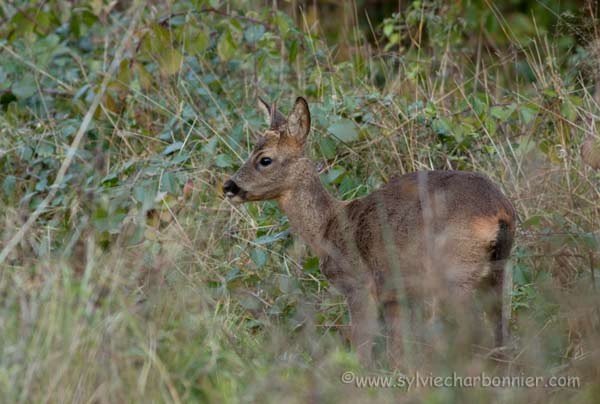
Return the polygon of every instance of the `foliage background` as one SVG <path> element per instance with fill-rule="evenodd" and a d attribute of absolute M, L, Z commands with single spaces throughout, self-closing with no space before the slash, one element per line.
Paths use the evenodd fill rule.
<path fill-rule="evenodd" d="M 599 115 L 600 28 L 596 1 L 369 1 L 331 2 L 203 0 L 137 2 L 97 0 L 14 1 L 0 3 L 0 244 L 4 249 L 30 216 L 40 214 L 0 267 L 0 394 L 6 402 L 88 402 L 305 401 L 424 400 L 431 402 L 474 400 L 595 401 L 600 394 L 599 319 L 600 254 L 599 144 L 595 121 Z M 285 112 L 298 94 L 309 98 L 314 125 L 310 148 L 329 190 L 343 200 L 365 195 L 392 176 L 420 169 L 459 169 L 483 171 L 513 200 L 520 216 L 513 266 L 512 323 L 514 354 L 502 364 L 486 359 L 487 347 L 457 347 L 422 367 L 437 374 L 489 372 L 542 376 L 563 375 L 580 376 L 580 388 L 544 389 L 359 389 L 339 382 L 345 369 L 364 375 L 347 343 L 347 313 L 342 299 L 319 272 L 317 260 L 289 235 L 287 220 L 272 202 L 232 207 L 220 196 L 220 185 L 244 160 L 265 123 L 254 107 L 256 94 L 277 101 Z M 62 176 L 58 171 L 70 152 L 74 159 Z M 383 364 L 378 374 L 393 375 Z M 74 150 L 79 130 L 83 141 Z"/>

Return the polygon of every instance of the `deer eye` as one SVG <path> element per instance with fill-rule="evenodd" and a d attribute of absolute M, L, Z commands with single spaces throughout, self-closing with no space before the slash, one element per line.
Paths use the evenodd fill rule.
<path fill-rule="evenodd" d="M 264 167 L 268 166 L 272 163 L 272 159 L 268 157 L 264 157 L 260 159 L 259 164 Z"/>

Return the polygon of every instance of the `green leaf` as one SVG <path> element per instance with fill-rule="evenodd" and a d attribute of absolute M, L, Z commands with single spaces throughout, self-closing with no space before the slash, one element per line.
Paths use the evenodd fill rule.
<path fill-rule="evenodd" d="M 557 92 L 555 90 L 551 89 L 544 89 L 541 93 L 550 98 L 557 98 L 558 96 Z"/>
<path fill-rule="evenodd" d="M 207 33 L 203 30 L 198 30 L 191 24 L 186 26 L 184 30 L 184 40 L 183 42 L 185 51 L 190 54 L 193 54 L 199 56 L 205 51 L 208 46 L 209 42 L 209 37 Z"/>
<path fill-rule="evenodd" d="M 54 146 L 50 143 L 46 142 L 42 142 L 37 146 L 36 150 L 36 154 L 41 157 L 52 157 L 54 154 Z"/>
<path fill-rule="evenodd" d="M 12 175 L 7 175 L 9 176 L 6 176 L 3 182 L 3 189 L 4 193 L 7 197 L 11 197 L 14 194 L 16 185 L 16 177 Z"/>
<path fill-rule="evenodd" d="M 263 250 L 258 248 L 256 248 L 252 250 L 250 255 L 252 260 L 257 266 L 259 268 L 265 267 L 268 257 L 267 253 Z"/>
<path fill-rule="evenodd" d="M 226 154 L 220 154 L 216 156 L 215 161 L 215 165 L 217 165 L 217 167 L 224 168 L 228 168 L 232 167 L 233 163 L 233 162 L 230 156 Z"/>
<path fill-rule="evenodd" d="M 8 75 L 4 70 L 3 66 L 0 66 L 0 90 L 4 90 L 10 88 L 10 82 L 8 79 Z"/>
<path fill-rule="evenodd" d="M 248 43 L 252 44 L 256 42 L 261 39 L 265 32 L 265 29 L 263 25 L 253 25 L 246 29 L 244 36 L 245 38 Z"/>
<path fill-rule="evenodd" d="M 522 224 L 521 226 L 524 228 L 534 228 L 540 225 L 541 222 L 543 218 L 543 216 L 539 215 L 533 215 L 525 220 Z"/>
<path fill-rule="evenodd" d="M 68 125 L 64 127 L 63 127 L 61 131 L 61 133 L 64 137 L 68 137 L 76 133 L 77 131 L 77 127 L 73 125 Z"/>
<path fill-rule="evenodd" d="M 432 128 L 435 134 L 440 135 L 450 135 L 452 131 L 452 122 L 447 118 L 437 118 L 439 119 L 435 119 L 432 123 Z"/>
<path fill-rule="evenodd" d="M 228 31 L 227 33 L 222 34 L 217 45 L 217 52 L 221 61 L 226 62 L 230 60 L 234 55 L 236 51 L 236 45 L 235 45 L 231 35 Z"/>
<path fill-rule="evenodd" d="M 183 142 L 179 141 L 176 141 L 165 148 L 162 153 L 164 155 L 169 155 L 180 150 L 183 146 Z"/>
<path fill-rule="evenodd" d="M 46 178 L 41 178 L 36 184 L 34 188 L 36 191 L 41 192 L 45 191 L 48 187 L 47 180 Z"/>
<path fill-rule="evenodd" d="M 348 119 L 342 118 L 337 122 L 332 125 L 327 129 L 329 133 L 333 134 L 335 137 L 344 142 L 352 142 L 358 140 L 359 136 L 359 133 L 354 122 Z"/>
<path fill-rule="evenodd" d="M 246 309 L 249 310 L 257 310 L 261 308 L 262 307 L 262 303 L 259 299 L 252 295 L 248 295 L 240 299 L 240 305 Z"/>
<path fill-rule="evenodd" d="M 140 243 L 144 240 L 145 230 L 145 229 L 144 225 L 140 224 L 136 225 L 132 233 L 131 232 L 127 238 L 127 245 L 129 246 L 133 246 Z"/>
<path fill-rule="evenodd" d="M 137 79 L 139 80 L 139 85 L 143 88 L 141 89 L 147 90 L 151 88 L 154 83 L 153 82 L 152 77 L 141 63 L 136 63 L 135 66 L 135 71 L 137 75 Z"/>
<path fill-rule="evenodd" d="M 392 23 L 387 23 L 389 24 L 385 24 L 384 27 L 383 32 L 385 36 L 389 38 L 390 36 L 393 32 L 394 28 L 394 24 Z"/>
<path fill-rule="evenodd" d="M 487 108 L 487 104 L 479 98 L 475 96 L 471 98 L 471 104 L 475 113 L 479 115 L 485 112 Z"/>
<path fill-rule="evenodd" d="M 394 45 L 398 44 L 400 40 L 400 36 L 398 32 L 394 32 L 389 36 L 388 41 L 384 49 L 387 50 L 391 49 Z"/>
<path fill-rule="evenodd" d="M 327 159 L 331 159 L 335 158 L 337 146 L 336 141 L 329 137 L 322 137 L 320 140 L 319 144 L 322 152 Z"/>
<path fill-rule="evenodd" d="M 172 75 L 178 73 L 181 67 L 183 60 L 183 55 L 177 50 L 173 48 L 166 48 L 159 58 L 159 64 L 161 72 L 166 75 Z"/>
<path fill-rule="evenodd" d="M 347 171 L 342 167 L 335 167 L 331 169 L 322 177 L 324 177 L 324 181 L 329 184 L 338 183 L 342 180 L 341 176 Z"/>
<path fill-rule="evenodd" d="M 497 131 L 497 126 L 496 121 L 492 118 L 488 116 L 487 115 L 484 119 L 484 126 L 490 136 L 495 136 Z"/>
<path fill-rule="evenodd" d="M 350 194 L 351 197 L 362 185 L 360 181 L 356 178 L 352 176 L 348 175 L 344 175 L 341 181 L 338 189 L 341 194 L 346 196 L 349 196 L 344 194 Z"/>
<path fill-rule="evenodd" d="M 164 171 L 161 179 L 160 188 L 160 192 L 166 192 L 172 195 L 177 195 L 179 192 L 179 185 L 176 176 L 173 172 L 169 171 Z"/>
<path fill-rule="evenodd" d="M 513 266 L 513 280 L 516 285 L 525 285 L 531 283 L 531 272 L 530 268 L 522 264 L 517 264 Z"/>
<path fill-rule="evenodd" d="M 490 109 L 490 114 L 495 118 L 503 120 L 504 114 L 504 110 L 503 108 L 498 106 L 495 106 Z"/>
<path fill-rule="evenodd" d="M 20 158 L 24 161 L 29 162 L 33 156 L 33 151 L 30 147 L 26 146 L 23 146 L 18 149 L 18 154 Z"/>
<path fill-rule="evenodd" d="M 490 109 L 490 114 L 494 117 L 502 121 L 506 121 L 512 114 L 516 109 L 516 104 L 513 103 L 507 106 L 495 106 L 491 108 Z"/>
<path fill-rule="evenodd" d="M 314 256 L 312 257 L 308 257 L 304 262 L 303 267 L 304 271 L 314 273 L 318 273 L 319 271 L 319 261 L 318 257 Z"/>
<path fill-rule="evenodd" d="M 293 293 L 294 292 L 298 290 L 298 286 L 296 282 L 293 278 L 289 276 L 282 275 L 278 277 L 279 282 L 279 289 L 282 293 L 287 294 Z"/>
<path fill-rule="evenodd" d="M 225 280 L 228 282 L 230 282 L 234 280 L 242 277 L 240 269 L 241 268 L 235 267 L 228 271 L 228 272 L 225 276 Z"/>
<path fill-rule="evenodd" d="M 525 106 L 521 106 L 519 110 L 521 117 L 526 124 L 530 123 L 536 116 L 538 111 L 535 109 L 531 107 Z"/>
<path fill-rule="evenodd" d="M 203 154 L 209 155 L 213 155 L 215 152 L 219 142 L 218 136 L 214 136 L 211 138 L 203 145 L 201 150 Z"/>
<path fill-rule="evenodd" d="M 298 52 L 298 40 L 293 40 L 290 45 L 288 52 L 289 52 L 288 59 L 289 63 L 292 63 L 296 60 Z"/>
<path fill-rule="evenodd" d="M 593 233 L 586 233 L 581 236 L 584 242 L 590 250 L 595 251 L 596 251 L 600 250 L 600 237 Z"/>
<path fill-rule="evenodd" d="M 100 181 L 102 185 L 108 188 L 113 187 L 118 185 L 119 181 L 119 179 L 117 173 L 111 173 L 107 175 Z"/>
<path fill-rule="evenodd" d="M 561 108 L 561 113 L 563 117 L 570 121 L 574 121 L 577 117 L 577 112 L 576 107 L 568 100 L 566 100 L 562 103 Z"/>
<path fill-rule="evenodd" d="M 282 37 L 286 36 L 290 29 L 290 25 L 288 21 L 290 17 L 282 11 L 278 11 L 275 17 L 275 21 L 278 27 L 278 29 Z"/>
<path fill-rule="evenodd" d="M 156 198 L 156 184 L 148 183 L 147 184 L 139 185 L 133 188 L 132 195 L 136 201 L 142 204 L 142 211 L 146 211 L 150 209 L 154 206 L 154 202 Z"/>
<path fill-rule="evenodd" d="M 289 229 L 284 230 L 284 231 L 277 233 L 274 234 L 261 236 L 254 240 L 254 244 L 259 245 L 263 245 L 270 244 L 276 241 L 284 239 L 288 236 L 290 232 Z"/>
<path fill-rule="evenodd" d="M 13 94 L 19 98 L 23 99 L 28 98 L 32 96 L 37 93 L 37 88 L 35 80 L 32 75 L 24 75 L 23 78 L 13 83 L 11 89 Z"/>

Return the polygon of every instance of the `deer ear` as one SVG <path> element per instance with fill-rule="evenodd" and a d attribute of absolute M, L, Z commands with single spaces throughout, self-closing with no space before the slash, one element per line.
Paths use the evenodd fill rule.
<path fill-rule="evenodd" d="M 285 126 L 286 122 L 285 116 L 278 111 L 275 104 L 270 105 L 264 100 L 260 97 L 257 97 L 257 105 L 259 110 L 264 114 L 267 121 L 269 123 L 270 129 L 281 129 Z"/>
<path fill-rule="evenodd" d="M 290 114 L 287 121 L 289 135 L 301 144 L 305 143 L 308 134 L 310 130 L 311 122 L 310 113 L 307 101 L 303 97 L 298 97 Z"/>

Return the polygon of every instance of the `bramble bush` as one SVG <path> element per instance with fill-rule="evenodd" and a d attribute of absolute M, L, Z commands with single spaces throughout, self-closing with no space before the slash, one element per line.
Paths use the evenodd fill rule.
<path fill-rule="evenodd" d="M 0 230 L 3 259 L 0 270 L 0 393 L 8 402 L 69 401 L 128 402 L 365 400 L 418 399 L 434 402 L 473 400 L 594 400 L 600 393 L 598 368 L 600 260 L 600 177 L 593 164 L 598 148 L 580 155 L 582 144 L 597 145 L 600 51 L 594 2 L 571 2 L 559 6 L 527 1 L 518 3 L 413 1 L 381 17 L 370 1 L 331 3 L 188 0 L 178 2 L 17 0 L 0 5 Z M 520 217 L 513 258 L 512 319 L 513 351 L 502 365 L 487 358 L 489 347 L 461 347 L 423 366 L 439 375 L 482 371 L 579 376 L 579 389 L 420 389 L 356 389 L 339 381 L 342 371 L 364 372 L 347 342 L 348 315 L 342 298 L 319 272 L 318 261 L 291 235 L 287 220 L 272 202 L 232 206 L 220 196 L 221 183 L 244 161 L 266 123 L 255 107 L 257 95 L 276 101 L 285 113 L 298 94 L 310 99 L 313 128 L 309 148 L 327 188 L 341 200 L 364 196 L 395 175 L 422 169 L 478 170 L 490 176 L 514 202 Z M 32 215 L 36 219 L 12 249 L 6 247 Z M 60 168 L 72 153 L 72 160 L 61 176 Z M 381 373 L 393 372 L 381 363 Z"/>

